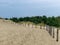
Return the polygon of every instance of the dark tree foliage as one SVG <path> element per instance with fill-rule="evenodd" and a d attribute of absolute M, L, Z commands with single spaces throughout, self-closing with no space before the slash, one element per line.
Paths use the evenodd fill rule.
<path fill-rule="evenodd" d="M 22 18 L 18 18 L 19 23 L 20 21 L 24 21 L 25 19 L 21 17 Z"/>
<path fill-rule="evenodd" d="M 11 18 L 9 19 L 17 23 L 18 22 L 19 22 L 18 18 L 16 17 Z"/>
<path fill-rule="evenodd" d="M 36 24 L 43 23 L 50 26 L 60 27 L 60 16 L 56 17 L 52 16 L 53 17 L 47 17 L 44 15 L 45 16 L 40 16 L 28 17 L 19 17 L 21 18 L 13 17 L 9 19 L 15 22 L 22 22 L 23 21 L 28 22 L 28 21 L 32 22 Z"/>
<path fill-rule="evenodd" d="M 5 18 L 5 20 L 8 20 L 8 18 Z"/>
<path fill-rule="evenodd" d="M 44 16 L 42 18 L 43 23 L 47 24 L 45 23 L 47 23 L 47 18 L 48 17 Z"/>

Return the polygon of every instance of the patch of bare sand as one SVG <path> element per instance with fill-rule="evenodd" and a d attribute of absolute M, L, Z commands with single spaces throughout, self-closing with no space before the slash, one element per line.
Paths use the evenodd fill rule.
<path fill-rule="evenodd" d="M 38 28 L 36 28 L 26 27 L 21 25 L 10 23 L 5 22 L 1 21 L 0 22 L 0 45 L 57 45 L 57 42 L 50 36 L 46 30 L 42 30 Z"/>

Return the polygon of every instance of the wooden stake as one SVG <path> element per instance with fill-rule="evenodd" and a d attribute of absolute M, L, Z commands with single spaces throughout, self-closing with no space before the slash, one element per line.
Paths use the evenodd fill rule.
<path fill-rule="evenodd" d="M 59 29 L 57 27 L 57 38 L 56 40 L 58 43 L 59 39 Z"/>

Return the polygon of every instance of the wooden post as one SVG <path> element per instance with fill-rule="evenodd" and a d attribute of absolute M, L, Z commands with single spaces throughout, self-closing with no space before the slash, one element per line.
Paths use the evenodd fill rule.
<path fill-rule="evenodd" d="M 33 25 L 32 23 L 32 27 L 33 29 Z"/>
<path fill-rule="evenodd" d="M 49 34 L 52 35 L 52 29 L 50 25 L 49 28 Z"/>
<path fill-rule="evenodd" d="M 57 27 L 57 38 L 56 40 L 58 43 L 59 39 L 59 29 Z"/>
<path fill-rule="evenodd" d="M 35 27 L 36 28 L 37 28 L 36 24 Z"/>
<path fill-rule="evenodd" d="M 42 29 L 42 26 L 40 24 L 40 29 Z"/>
<path fill-rule="evenodd" d="M 54 26 L 53 28 L 53 39 L 55 35 L 54 32 Z"/>
<path fill-rule="evenodd" d="M 28 28 L 30 24 L 28 22 Z"/>

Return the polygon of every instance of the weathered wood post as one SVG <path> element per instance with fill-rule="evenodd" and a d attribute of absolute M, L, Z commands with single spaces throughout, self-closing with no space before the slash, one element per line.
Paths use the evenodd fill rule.
<path fill-rule="evenodd" d="M 57 43 L 59 40 L 59 29 L 57 27 L 57 32 L 56 39 Z"/>
<path fill-rule="evenodd" d="M 26 27 L 26 22 L 25 25 Z"/>
<path fill-rule="evenodd" d="M 42 25 L 40 25 L 40 29 L 42 29 Z"/>
<path fill-rule="evenodd" d="M 48 32 L 48 25 L 46 25 L 46 29 Z"/>
<path fill-rule="evenodd" d="M 28 22 L 28 26 L 29 28 L 29 24 Z"/>
<path fill-rule="evenodd" d="M 32 29 L 34 27 L 34 23 L 32 23 Z"/>
<path fill-rule="evenodd" d="M 32 23 L 32 27 L 33 29 L 33 25 Z"/>
<path fill-rule="evenodd" d="M 37 25 L 35 23 L 35 28 L 37 28 Z"/>
<path fill-rule="evenodd" d="M 54 26 L 53 29 L 53 33 L 52 31 L 53 35 L 53 39 L 55 35 L 54 30 Z"/>
<path fill-rule="evenodd" d="M 52 37 L 52 26 L 49 26 L 49 33 Z"/>

